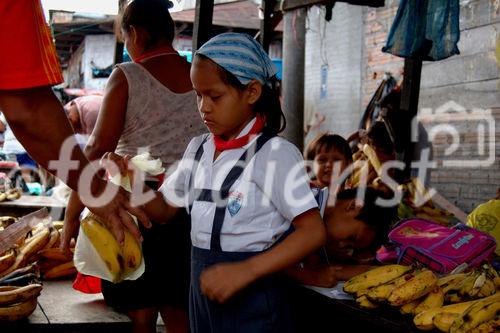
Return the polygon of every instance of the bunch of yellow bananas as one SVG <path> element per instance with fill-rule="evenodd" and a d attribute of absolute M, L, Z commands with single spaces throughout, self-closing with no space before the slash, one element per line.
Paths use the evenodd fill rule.
<path fill-rule="evenodd" d="M 484 265 L 475 271 L 444 276 L 438 279 L 432 272 L 426 269 L 414 269 L 408 266 L 394 265 L 388 265 L 379 267 L 354 277 L 345 283 L 344 291 L 355 295 L 359 306 L 366 309 L 372 309 L 384 305 L 399 307 L 401 313 L 415 316 L 413 320 L 416 327 L 422 330 L 428 330 L 437 329 L 441 331 L 458 333 L 467 332 L 499 332 L 500 316 L 500 279 L 498 274 L 492 266 Z"/>
<path fill-rule="evenodd" d="M 0 203 L 1 201 L 10 200 L 15 200 L 19 199 L 22 195 L 22 191 L 21 190 L 17 188 L 12 188 L 14 189 L 10 189 L 5 192 L 1 191 L 0 194 Z"/>
<path fill-rule="evenodd" d="M 38 284 L 30 284 L 26 286 L 0 286 L 0 322 L 5 321 L 16 321 L 27 317 L 33 313 L 37 305 L 37 299 L 42 289 L 42 285 Z"/>
<path fill-rule="evenodd" d="M 425 269 L 421 270 L 416 270 L 409 266 L 395 265 L 388 265 L 376 268 L 354 277 L 345 283 L 344 287 L 344 291 L 356 295 L 358 304 L 363 307 L 372 308 L 382 304 L 388 304 L 392 306 L 402 306 L 405 304 L 410 303 L 425 296 L 430 293 L 429 299 L 425 299 L 422 309 L 439 303 L 436 296 L 430 292 L 436 289 L 438 278 L 430 271 Z"/>
<path fill-rule="evenodd" d="M 117 241 L 100 218 L 90 212 L 84 219 L 81 224 L 82 229 L 105 264 L 112 278 L 112 281 L 116 283 L 121 281 L 140 266 L 142 259 L 142 251 L 140 246 L 129 231 L 125 231 L 124 243 L 121 247 Z"/>

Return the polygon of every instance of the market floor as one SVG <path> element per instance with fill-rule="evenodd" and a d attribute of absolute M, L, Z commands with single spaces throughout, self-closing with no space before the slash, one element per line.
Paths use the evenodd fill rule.
<path fill-rule="evenodd" d="M 41 294 L 38 299 L 38 305 L 34 313 L 26 320 L 10 324 L 6 324 L 2 323 L 2 333 L 18 333 L 22 332 L 33 333 L 43 333 L 47 332 L 56 333 L 76 333 L 87 332 L 98 333 L 129 332 L 131 329 L 130 321 L 126 315 L 114 311 L 106 305 L 101 294 L 84 294 L 77 291 L 72 288 L 72 281 L 68 280 L 62 281 L 47 281 L 43 283 L 44 287 Z M 157 332 L 166 333 L 162 320 L 158 320 Z"/>

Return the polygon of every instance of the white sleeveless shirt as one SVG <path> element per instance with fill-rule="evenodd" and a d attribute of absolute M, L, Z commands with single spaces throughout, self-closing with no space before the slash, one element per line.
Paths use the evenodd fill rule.
<path fill-rule="evenodd" d="M 164 166 L 168 167 L 182 158 L 184 152 L 191 139 L 207 131 L 198 113 L 196 93 L 192 91 L 180 94 L 172 92 L 153 76 L 142 65 L 132 62 L 128 62 L 117 65 L 125 74 L 128 84 L 128 100 L 124 128 L 116 149 L 117 154 L 134 156 L 148 150 L 153 157 L 160 158 Z"/>

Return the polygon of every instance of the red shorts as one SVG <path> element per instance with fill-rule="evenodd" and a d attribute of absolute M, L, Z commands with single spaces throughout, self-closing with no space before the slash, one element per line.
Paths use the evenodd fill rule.
<path fill-rule="evenodd" d="M 6 90 L 27 88 L 60 84 L 63 80 L 58 59 L 52 39 L 50 28 L 45 20 L 44 14 L 39 0 L 0 0 L 0 7 L 0 58 L 0 89 Z"/>

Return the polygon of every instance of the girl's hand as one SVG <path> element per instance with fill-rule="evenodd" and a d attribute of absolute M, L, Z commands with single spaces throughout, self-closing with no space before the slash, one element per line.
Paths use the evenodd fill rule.
<path fill-rule="evenodd" d="M 341 267 L 337 266 L 325 266 L 327 267 L 320 268 L 316 270 L 316 276 L 314 285 L 319 287 L 330 288 L 331 288 L 337 285 L 338 281 L 337 274 Z"/>
<path fill-rule="evenodd" d="M 106 170 L 110 175 L 112 177 L 119 173 L 123 176 L 127 176 L 131 177 L 133 172 L 129 167 L 129 163 L 130 157 L 129 155 L 122 156 L 112 152 L 107 152 L 101 157 L 100 163 Z"/>
<path fill-rule="evenodd" d="M 208 268 L 204 271 L 202 273 L 200 277 L 200 286 L 202 293 L 206 295 L 209 299 L 220 303 L 224 303 L 238 292 L 246 287 L 254 281 L 256 277 L 251 268 L 246 262 L 239 262 L 241 263 L 218 264 Z"/>

